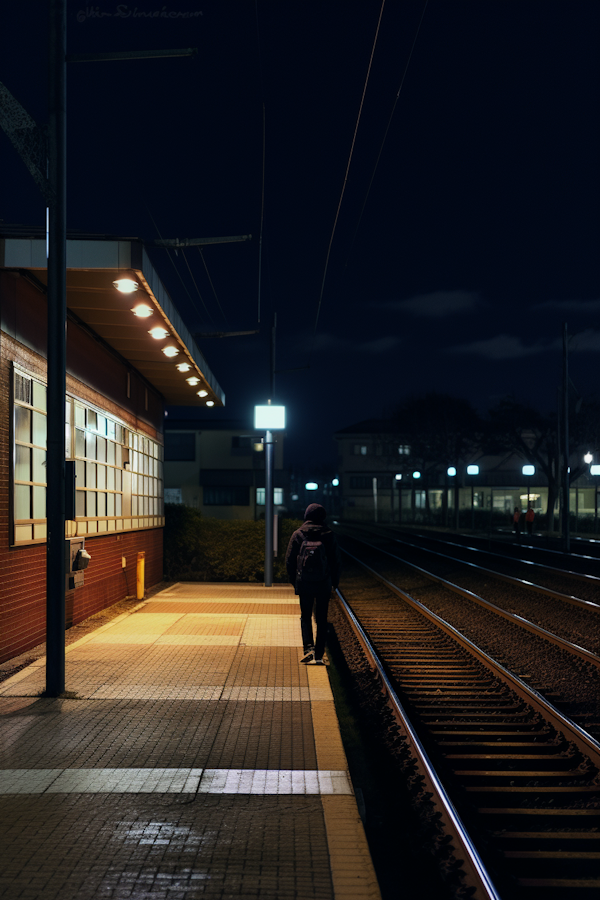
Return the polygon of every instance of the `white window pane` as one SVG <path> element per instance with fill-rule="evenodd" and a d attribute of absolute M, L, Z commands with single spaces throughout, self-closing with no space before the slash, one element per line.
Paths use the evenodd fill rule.
<path fill-rule="evenodd" d="M 19 406 L 15 406 L 15 440 L 27 443 L 31 443 L 31 411 Z"/>
<path fill-rule="evenodd" d="M 46 429 L 47 423 L 46 416 L 40 413 L 34 411 L 32 414 L 32 443 L 45 448 L 46 446 Z"/>
<path fill-rule="evenodd" d="M 75 455 L 81 458 L 85 457 L 85 434 L 81 429 L 76 429 L 75 436 Z"/>
<path fill-rule="evenodd" d="M 85 463 L 81 460 L 76 460 L 76 473 L 77 487 L 81 488 L 85 486 Z"/>
<path fill-rule="evenodd" d="M 106 439 L 102 437 L 97 437 L 97 449 L 96 456 L 97 460 L 102 462 L 106 462 Z"/>
<path fill-rule="evenodd" d="M 115 471 L 112 467 L 108 467 L 106 473 L 106 486 L 108 490 L 114 490 L 115 486 Z"/>
<path fill-rule="evenodd" d="M 115 495 L 109 493 L 107 496 L 107 516 L 114 516 L 115 512 L 115 503 L 114 501 Z"/>
<path fill-rule="evenodd" d="M 97 513 L 98 517 L 106 517 L 106 494 L 99 492 L 97 495 Z"/>
<path fill-rule="evenodd" d="M 116 494 L 112 496 L 116 497 L 115 498 L 115 515 L 120 516 L 122 513 L 122 494 Z"/>
<path fill-rule="evenodd" d="M 46 451 L 39 449 L 33 449 L 32 454 L 33 458 L 32 481 L 42 483 L 46 483 L 47 479 L 47 470 L 45 465 L 46 457 Z"/>
<path fill-rule="evenodd" d="M 96 463 L 86 463 L 86 487 L 90 488 L 94 488 L 97 486 L 96 477 Z"/>
<path fill-rule="evenodd" d="M 46 386 L 33 381 L 33 400 L 32 405 L 38 409 L 46 411 Z"/>
<path fill-rule="evenodd" d="M 122 446 L 119 444 L 115 444 L 115 465 L 118 467 L 122 467 Z"/>
<path fill-rule="evenodd" d="M 46 518 L 46 488 L 39 486 L 33 486 L 33 519 L 42 519 Z"/>
<path fill-rule="evenodd" d="M 137 495 L 133 495 L 131 499 L 131 513 L 134 517 L 138 515 L 138 499 Z"/>
<path fill-rule="evenodd" d="M 97 430 L 100 435 L 106 435 L 107 425 L 107 421 L 105 416 L 98 414 L 97 419 Z"/>
<path fill-rule="evenodd" d="M 81 428 L 85 428 L 85 408 L 75 403 L 75 424 Z"/>
<path fill-rule="evenodd" d="M 85 491 L 76 491 L 76 517 L 85 517 Z"/>
<path fill-rule="evenodd" d="M 111 441 L 107 441 L 107 462 L 112 465 L 116 464 L 115 463 L 115 444 Z"/>
<path fill-rule="evenodd" d="M 86 409 L 86 424 L 88 428 L 96 430 L 97 426 L 97 416 L 96 412 L 90 409 Z"/>
<path fill-rule="evenodd" d="M 132 494 L 134 494 L 138 493 L 138 489 L 137 486 L 138 482 L 138 478 L 137 474 L 133 473 L 131 477 L 131 490 Z"/>
<path fill-rule="evenodd" d="M 86 494 L 86 514 L 87 518 L 96 516 L 96 493 L 89 490 Z"/>
<path fill-rule="evenodd" d="M 97 469 L 97 485 L 98 489 L 104 490 L 106 487 L 106 467 L 102 465 L 98 464 Z"/>
<path fill-rule="evenodd" d="M 86 441 L 86 457 L 90 459 L 96 459 L 96 435 L 86 431 L 85 437 Z"/>
<path fill-rule="evenodd" d="M 119 469 L 115 469 L 115 491 L 122 491 L 122 471 Z"/>
<path fill-rule="evenodd" d="M 28 481 L 32 480 L 31 475 L 31 450 L 27 447 L 16 445 L 15 462 L 15 467 L 14 476 L 16 481 Z"/>
<path fill-rule="evenodd" d="M 15 492 L 14 517 L 18 520 L 31 518 L 30 507 L 31 488 L 29 486 L 19 485 L 15 485 Z"/>
<path fill-rule="evenodd" d="M 114 440 L 116 431 L 115 422 L 109 419 L 107 421 L 107 433 L 108 437 Z"/>

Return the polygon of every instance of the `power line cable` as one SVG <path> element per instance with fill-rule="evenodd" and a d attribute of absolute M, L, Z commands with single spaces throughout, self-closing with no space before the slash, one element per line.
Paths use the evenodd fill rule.
<path fill-rule="evenodd" d="M 200 314 L 200 312 L 185 283 L 172 257 L 168 246 L 165 246 L 169 258 L 182 285 L 194 309 Z M 146 209 L 154 225 L 161 241 L 163 241 L 163 239 L 157 224 L 147 205 L 146 204 Z M 199 296 L 208 318 L 213 325 L 215 324 L 199 292 L 198 291 Z"/>
<path fill-rule="evenodd" d="M 190 276 L 195 287 L 199 298 L 209 318 L 213 325 L 216 324 L 212 318 L 205 303 L 203 299 L 192 272 L 189 262 L 185 253 L 185 250 L 182 246 L 181 250 L 182 256 L 185 262 L 189 272 Z"/>
<path fill-rule="evenodd" d="M 415 34 L 397 93 L 390 115 L 374 168 L 371 177 L 359 216 L 355 231 L 351 240 L 347 259 L 345 265 L 346 269 L 350 256 L 350 252 L 356 238 L 374 179 L 394 114 L 404 83 L 416 44 L 418 38 L 425 13 L 429 0 L 425 0 L 420 19 Z"/>
<path fill-rule="evenodd" d="M 228 328 L 229 326 L 229 322 L 225 313 L 221 305 L 219 300 L 211 277 L 204 257 L 202 248 L 199 246 L 199 252 L 210 284 L 217 304 L 220 311 Z"/>
<path fill-rule="evenodd" d="M 318 304 L 309 359 L 312 358 L 315 342 L 322 303 L 324 289 L 328 268 L 332 245 L 348 178 L 349 171 L 353 155 L 357 133 L 360 121 L 376 46 L 382 17 L 385 4 L 385 0 L 382 0 L 380 12 L 363 90 L 346 169 L 342 188 L 334 221 L 328 248 Z"/>
<path fill-rule="evenodd" d="M 261 210 L 259 240 L 259 246 L 257 302 L 257 321 L 260 325 L 261 317 L 261 295 L 262 273 L 262 250 L 265 196 L 265 170 L 266 126 L 266 118 L 264 98 L 264 85 L 262 67 L 262 60 L 258 10 L 258 0 L 255 0 L 255 10 L 258 54 L 259 62 L 259 70 L 262 101 L 262 171 L 261 194 Z"/>

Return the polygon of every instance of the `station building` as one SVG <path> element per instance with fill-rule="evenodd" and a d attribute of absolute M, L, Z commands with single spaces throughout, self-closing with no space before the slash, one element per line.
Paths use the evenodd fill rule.
<path fill-rule="evenodd" d="M 165 418 L 165 501 L 184 504 L 199 510 L 208 518 L 239 520 L 258 520 L 265 512 L 265 459 L 263 434 L 256 433 L 250 423 L 239 420 L 211 420 L 199 413 L 198 419 L 177 419 L 169 417 Z M 283 469 L 284 433 L 276 431 L 274 453 L 274 503 L 277 511 L 286 504 L 289 491 L 289 474 Z"/>
<path fill-rule="evenodd" d="M 201 408 L 224 405 L 224 395 L 173 304 L 140 240 L 78 235 L 67 241 L 67 391 L 65 399 L 66 456 L 76 463 L 76 519 L 66 523 L 66 542 L 83 539 L 91 558 L 82 586 L 66 592 L 66 620 L 69 627 L 135 591 L 137 554 L 144 552 L 146 587 L 161 581 L 164 514 L 164 404 L 197 405 Z M 16 231 L 0 234 L 0 569 L 0 662 L 45 641 L 46 515 L 47 270 L 45 236 Z M 120 290 L 137 285 L 131 294 Z"/>
<path fill-rule="evenodd" d="M 409 441 L 392 430 L 388 420 L 369 419 L 340 430 L 335 435 L 338 445 L 339 513 L 345 520 L 469 527 L 509 527 L 515 506 L 525 511 L 530 502 L 537 517 L 546 516 L 548 505 L 548 483 L 544 474 L 537 470 L 530 476 L 522 472 L 529 461 L 513 453 L 495 456 L 484 453 L 474 444 L 469 457 L 459 461 L 450 459 L 444 467 L 436 461 L 414 461 Z M 569 502 L 574 531 L 598 533 L 598 478 L 586 473 L 571 485 Z M 477 474 L 468 474 L 471 466 L 479 468 Z M 558 499 L 555 506 L 555 516 L 558 517 Z M 447 475 L 452 467 L 456 474 Z"/>

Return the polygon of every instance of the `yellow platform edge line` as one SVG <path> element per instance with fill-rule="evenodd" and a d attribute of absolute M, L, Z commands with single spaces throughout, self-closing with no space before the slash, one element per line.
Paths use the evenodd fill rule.
<path fill-rule="evenodd" d="M 382 900 L 362 821 L 359 814 L 355 796 L 322 795 L 321 798 L 329 852 L 331 873 L 335 900 Z M 311 702 L 311 711 L 318 769 L 349 770 L 343 745 L 339 725 L 326 667 L 308 665 L 307 671 Z"/>

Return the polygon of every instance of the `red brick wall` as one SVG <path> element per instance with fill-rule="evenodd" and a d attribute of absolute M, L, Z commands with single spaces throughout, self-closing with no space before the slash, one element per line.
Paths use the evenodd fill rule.
<path fill-rule="evenodd" d="M 87 537 L 84 545 L 92 557 L 85 575 L 84 587 L 66 593 L 66 614 L 67 626 L 75 624 L 129 595 L 135 595 L 137 551 L 145 551 L 145 585 L 150 587 L 162 580 L 163 556 L 162 528 L 142 531 Z M 0 535 L 0 570 L 2 574 L 0 589 L 0 662 L 10 659 L 45 640 L 46 602 L 45 580 L 46 544 L 17 548 L 8 548 L 8 530 L 3 523 Z M 126 577 L 123 573 L 122 556 L 126 558 Z"/>
<path fill-rule="evenodd" d="M 37 544 L 16 548 L 10 547 L 10 394 L 11 364 L 14 360 L 32 374 L 45 377 L 47 363 L 41 355 L 0 331 L 0 663 L 45 641 L 45 612 L 46 544 Z M 92 558 L 85 574 L 85 586 L 66 594 L 67 625 L 74 624 L 135 592 L 137 551 L 145 551 L 145 583 L 148 588 L 162 580 L 162 528 L 86 537 L 86 547 Z M 149 424 L 143 424 L 129 412 L 69 376 L 67 388 L 79 396 L 115 413 L 134 427 L 140 427 L 158 439 L 162 439 Z M 128 590 L 121 563 L 122 555 L 127 561 Z"/>

